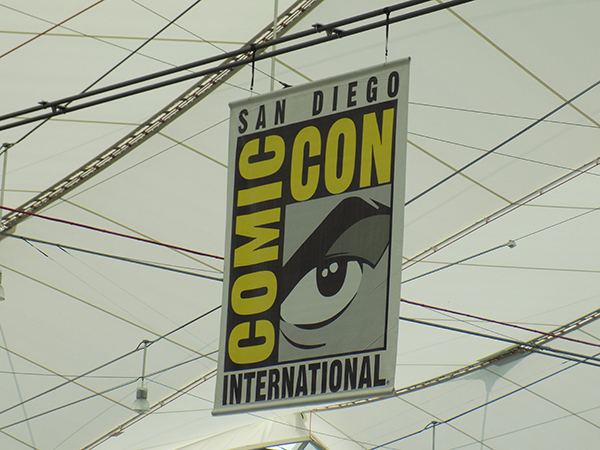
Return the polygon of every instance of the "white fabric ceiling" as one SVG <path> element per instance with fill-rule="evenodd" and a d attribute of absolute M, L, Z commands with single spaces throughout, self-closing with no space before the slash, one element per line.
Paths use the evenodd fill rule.
<path fill-rule="evenodd" d="M 430 449 L 496 449 L 596 448 L 600 432 L 600 394 L 596 385 L 599 360 L 578 358 L 599 354 L 600 325 L 592 320 L 565 335 L 586 343 L 555 339 L 543 344 L 570 354 L 522 353 L 484 365 L 477 361 L 541 334 L 503 325 L 512 324 L 546 333 L 599 309 L 598 275 L 600 170 L 587 164 L 599 157 L 600 88 L 596 88 L 406 207 L 403 286 L 401 316 L 507 339 L 501 341 L 401 320 L 395 397 L 349 406 L 330 405 L 211 417 L 220 310 L 221 284 L 215 280 L 84 253 L 63 247 L 7 236 L 0 244 L 0 258 L 7 301 L 0 303 L 0 449 L 58 450 L 95 447 L 104 450 L 175 449 L 245 425 L 288 424 L 291 438 L 301 434 L 287 415 L 302 411 L 307 431 L 328 449 Z M 506 140 L 599 80 L 600 66 L 598 55 L 600 2 L 592 0 L 479 0 L 390 26 L 389 60 L 411 56 L 407 201 Z M 247 67 L 184 115 L 104 171 L 37 213 L 219 256 L 224 254 L 229 102 L 250 96 L 251 70 Z M 0 0 L 0 115 L 81 92 L 192 4 L 192 0 L 64 0 L 60 2 Z M 183 83 L 57 117 L 9 149 L 4 204 L 15 209 L 101 153 L 177 97 L 196 81 Z M 99 87 L 239 48 L 273 20 L 274 2 L 203 0 L 99 83 Z M 15 235 L 145 261 L 219 279 L 223 261 L 31 216 L 12 231 Z M 379 29 L 277 57 L 274 78 L 292 86 L 385 62 L 385 29 Z M 383 1 L 325 0 L 293 28 L 298 31 L 390 5 Z M 149 402 L 164 405 L 139 418 L 131 409 L 142 368 L 141 342 L 158 340 L 147 348 Z M 258 61 L 253 96 L 270 91 L 271 62 Z M 0 143 L 16 143 L 37 124 L 1 131 Z M 416 389 L 403 389 L 475 364 L 466 374 Z M 491 319 L 496 323 L 420 306 L 416 303 Z M 417 279 L 411 278 L 472 256 L 469 260 Z M 159 338 L 206 313 L 210 314 L 165 337 Z M 279 12 L 292 5 L 292 0 L 279 0 Z M 502 245 L 514 239 L 516 248 Z"/>

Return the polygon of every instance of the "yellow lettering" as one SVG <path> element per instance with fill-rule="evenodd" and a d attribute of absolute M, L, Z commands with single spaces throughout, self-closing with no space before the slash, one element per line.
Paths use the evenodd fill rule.
<path fill-rule="evenodd" d="M 275 182 L 238 191 L 238 196 L 237 205 L 238 207 L 251 205 L 270 200 L 281 198 L 282 194 L 282 182 Z"/>
<path fill-rule="evenodd" d="M 325 185 L 328 191 L 333 194 L 338 194 L 347 190 L 353 180 L 355 165 L 356 143 L 356 129 L 353 121 L 348 118 L 341 118 L 334 123 L 329 132 L 327 139 L 325 159 Z M 340 177 L 338 175 L 339 140 L 343 134 L 342 164 Z"/>
<path fill-rule="evenodd" d="M 304 169 L 305 147 L 308 142 L 308 154 L 309 158 L 319 155 L 321 151 L 321 138 L 319 130 L 313 126 L 302 128 L 294 140 L 291 159 L 290 182 L 290 188 L 293 198 L 298 201 L 302 201 L 310 199 L 314 194 L 317 188 L 319 179 L 319 169 L 318 165 L 309 166 L 306 170 L 306 184 L 303 184 Z"/>
<path fill-rule="evenodd" d="M 273 351 L 275 340 L 275 334 L 273 325 L 268 320 L 257 320 L 255 323 L 255 337 L 264 338 L 264 343 L 255 345 L 245 346 L 240 346 L 240 341 L 246 339 L 250 339 L 250 322 L 245 322 L 237 325 L 230 333 L 228 347 L 229 356 L 232 362 L 236 364 L 251 364 L 263 361 L 269 357 Z"/>
<path fill-rule="evenodd" d="M 371 185 L 372 162 L 374 159 L 378 184 L 386 183 L 390 181 L 391 177 L 391 164 L 393 131 L 394 119 L 394 108 L 383 110 L 383 117 L 381 134 L 380 132 L 375 113 L 365 114 L 363 120 L 363 131 L 361 159 L 360 187 L 367 187 Z"/>
<path fill-rule="evenodd" d="M 276 260 L 278 257 L 278 245 L 264 247 L 265 245 L 279 237 L 279 229 L 265 228 L 262 225 L 279 222 L 280 218 L 280 208 L 274 208 L 236 217 L 236 235 L 253 238 L 249 242 L 235 249 L 234 254 L 234 267 L 239 267 L 262 263 L 262 262 Z"/>
<path fill-rule="evenodd" d="M 239 170 L 242 177 L 248 180 L 256 179 L 272 175 L 279 170 L 283 162 L 285 154 L 285 142 L 279 135 L 270 135 L 265 138 L 265 144 L 264 153 L 273 155 L 268 159 L 250 162 L 250 159 L 259 155 L 259 146 L 260 142 L 259 138 L 250 141 L 245 144 L 240 154 L 239 165 Z"/>
<path fill-rule="evenodd" d="M 250 315 L 262 313 L 270 308 L 273 304 L 276 298 L 277 290 L 277 279 L 273 273 L 269 271 L 258 271 L 249 273 L 242 275 L 236 279 L 233 285 L 231 295 L 231 305 L 235 313 L 242 315 Z M 260 295 L 252 295 L 257 292 L 261 294 L 261 291 L 267 291 Z"/>

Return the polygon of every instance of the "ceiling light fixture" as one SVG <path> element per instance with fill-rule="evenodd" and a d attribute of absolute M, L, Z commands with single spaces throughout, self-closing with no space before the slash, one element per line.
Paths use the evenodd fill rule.
<path fill-rule="evenodd" d="M 139 414 L 147 413 L 150 409 L 150 405 L 148 399 L 148 390 L 145 384 L 145 375 L 146 357 L 147 347 L 150 342 L 146 340 L 144 340 L 141 345 L 143 345 L 143 356 L 142 375 L 140 379 L 140 384 L 136 390 L 136 400 L 134 401 L 132 409 Z"/>

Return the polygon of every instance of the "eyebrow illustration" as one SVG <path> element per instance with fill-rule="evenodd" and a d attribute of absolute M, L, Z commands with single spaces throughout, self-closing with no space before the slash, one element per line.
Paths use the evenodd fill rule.
<path fill-rule="evenodd" d="M 290 338 L 289 334 L 297 335 L 302 330 L 308 332 L 326 327 L 334 322 L 344 314 L 356 297 L 362 280 L 365 265 L 375 269 L 389 245 L 390 233 L 391 211 L 389 207 L 373 200 L 374 205 L 359 197 L 348 197 L 340 202 L 328 215 L 292 256 L 282 269 L 282 283 L 279 290 L 280 314 L 282 323 L 281 334 L 293 346 L 300 349 L 312 349 L 324 346 L 327 342 L 309 343 Z M 367 297 L 360 301 L 368 301 Z"/>

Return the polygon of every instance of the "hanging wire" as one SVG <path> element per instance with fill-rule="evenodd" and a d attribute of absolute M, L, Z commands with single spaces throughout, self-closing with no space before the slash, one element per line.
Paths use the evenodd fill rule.
<path fill-rule="evenodd" d="M 515 244 L 514 240 L 509 240 L 508 242 L 494 247 L 470 256 L 435 269 L 402 281 L 402 284 L 424 277 L 456 265 L 459 265 L 464 262 L 471 260 L 475 258 L 489 253 L 499 249 L 507 247 L 510 248 L 514 248 L 516 244 Z"/>
<path fill-rule="evenodd" d="M 34 243 L 52 246 L 57 248 L 72 256 L 67 250 L 78 252 L 125 262 L 163 270 L 196 277 L 222 282 L 222 278 L 201 273 L 194 271 L 204 269 L 194 269 L 190 267 L 177 266 L 126 257 L 105 253 L 68 245 L 19 235 L 7 234 L 0 234 L 0 236 L 8 238 L 19 239 L 25 242 L 47 257 L 48 255 L 36 247 L 31 244 Z"/>
<path fill-rule="evenodd" d="M 432 421 L 431 423 L 432 433 L 432 450 L 435 450 L 435 448 L 436 436 L 435 438 L 436 426 L 440 423 L 436 421 Z"/>
<path fill-rule="evenodd" d="M 465 317 L 471 319 L 508 327 L 534 333 L 555 339 L 559 339 L 596 347 L 600 347 L 600 344 L 585 341 L 578 339 L 530 328 L 518 325 L 487 318 L 484 317 L 457 311 L 416 302 L 402 298 L 400 302 L 442 313 L 446 313 Z"/>
<path fill-rule="evenodd" d="M 9 211 L 22 213 L 26 215 L 64 224 L 99 232 L 115 236 L 138 241 L 146 243 L 186 252 L 194 254 L 198 256 L 202 256 L 220 260 L 224 259 L 222 256 L 201 252 L 186 248 L 148 239 L 111 231 L 92 226 L 70 221 L 29 212 L 3 206 L 0 206 L 0 209 Z"/>
<path fill-rule="evenodd" d="M 343 37 L 354 35 L 385 26 L 388 21 L 386 19 L 342 31 L 338 27 L 347 24 L 356 23 L 385 13 L 382 8 L 374 11 L 310 29 L 306 31 L 293 34 L 256 44 L 252 44 L 257 52 L 273 45 L 300 39 L 324 31 L 326 36 L 292 45 L 255 56 L 256 61 L 270 58 L 314 46 Z M 45 102 L 35 107 L 25 109 L 0 116 L 0 120 L 14 119 L 19 116 L 44 109 L 60 106 L 67 102 L 79 100 L 170 75 L 248 53 L 253 47 L 245 47 L 235 51 L 197 61 L 104 87 L 50 102 Z M 45 119 L 59 114 L 63 114 L 87 108 L 119 99 L 186 81 L 247 64 L 244 59 L 238 58 L 238 60 L 211 68 L 140 87 L 124 92 L 107 96 L 71 107 L 46 114 L 21 120 L 7 125 L 0 126 L 0 131 Z M 389 19 L 390 24 L 399 22 L 423 16 L 456 6 L 475 1 L 476 0 L 451 0 L 440 5 L 436 5 L 409 12 Z M 425 2 L 429 0 L 414 0 L 387 7 L 394 11 Z"/>
<path fill-rule="evenodd" d="M 574 96 L 564 102 L 549 112 L 521 130 L 486 152 L 482 155 L 476 158 L 425 190 L 406 202 L 405 206 L 409 205 L 416 200 L 417 200 L 448 181 L 465 170 L 511 142 L 527 132 L 579 98 L 586 94 L 600 84 L 600 79 Z"/>
<path fill-rule="evenodd" d="M 1 337 L 5 347 L 8 361 L 9 362 L 10 370 L 13 376 L 15 385 L 19 400 L 21 403 L 23 402 L 23 397 L 22 393 L 15 370 L 10 350 L 8 348 L 8 343 L 4 333 L 3 328 L 0 321 L 0 337 Z M 35 439 L 34 438 L 30 423 L 28 420 L 27 424 L 27 428 L 31 441 L 32 447 L 36 447 Z M 27 419 L 28 417 L 26 406 L 22 403 L 22 408 L 24 417 Z"/>
<path fill-rule="evenodd" d="M 454 327 L 438 324 L 417 319 L 400 316 L 400 320 L 413 323 L 474 336 L 509 343 L 516 346 L 522 351 L 529 352 L 535 352 L 544 355 L 597 367 L 600 367 L 600 359 L 594 356 L 590 356 L 579 353 L 561 350 L 537 344 L 533 344 L 514 339 L 505 338 Z M 597 362 L 592 362 L 592 360 Z"/>
<path fill-rule="evenodd" d="M 54 29 L 60 27 L 67 22 L 73 19 L 96 6 L 105 0 L 100 0 L 95 3 L 91 5 L 71 16 L 57 24 L 54 25 L 50 28 L 36 35 L 30 39 L 23 43 L 15 47 L 1 55 L 0 54 L 0 58 L 2 58 L 22 47 L 39 38 L 45 35 Z M 5 5 L 0 5 L 1 6 L 6 7 Z M 8 9 L 13 9 L 8 7 L 7 7 Z"/>
<path fill-rule="evenodd" d="M 93 399 L 100 396 L 115 402 L 117 402 L 106 396 L 106 394 L 133 384 L 138 380 L 134 379 L 109 388 L 108 388 L 86 397 L 81 398 L 48 410 L 41 412 L 26 419 L 19 420 L 6 425 L 1 425 L 0 432 L 6 429 L 40 417 L 59 411 L 68 407 L 76 405 L 85 401 Z M 185 361 L 149 374 L 148 377 L 155 376 L 159 374 L 182 366 L 200 359 L 200 356 L 191 360 Z M 164 406 L 161 401 L 153 406 L 153 408 Z M 202 378 L 204 378 L 208 375 L 212 375 L 217 371 L 214 369 Z M 211 354 L 218 353 L 215 349 Z M 123 405 L 125 408 L 130 409 L 129 407 Z"/>
<path fill-rule="evenodd" d="M 504 399 L 514 394 L 522 391 L 551 378 L 572 368 L 577 366 L 583 362 L 580 361 L 563 368 L 541 378 L 500 396 L 472 408 L 442 421 L 436 423 L 436 425 L 443 424 L 447 424 L 461 417 L 463 417 L 484 407 Z M 408 438 L 422 433 L 432 426 L 432 422 L 431 422 L 420 430 L 413 432 L 392 440 L 386 442 L 368 450 L 373 450 L 385 447 L 385 446 L 404 440 Z M 598 356 L 600 354 L 596 354 L 594 357 Z"/>
<path fill-rule="evenodd" d="M 100 365 L 84 373 L 74 377 L 68 377 L 66 381 L 47 390 L 37 394 L 19 403 L 0 411 L 0 415 L 4 414 L 16 408 L 26 404 L 34 400 L 57 390 L 71 383 L 82 386 L 77 381 L 89 375 L 113 364 L 134 354 L 140 350 L 143 343 L 148 342 L 147 347 L 190 325 L 216 311 L 222 307 L 220 305 L 199 316 L 165 334 L 160 336 L 152 341 L 144 341 L 135 349 Z M 57 409 L 66 407 L 97 396 L 102 395 L 122 387 L 132 384 L 136 381 L 133 380 L 97 393 L 94 395 L 62 406 Z M 200 354 L 188 362 L 191 362 L 210 357 L 218 351 L 216 350 L 204 354 Z M 160 370 L 149 375 L 154 376 L 167 370 L 181 366 L 181 363 L 170 368 Z M 20 358 L 25 358 L 14 351 L 6 349 Z M 54 375 L 62 376 L 55 372 L 51 371 Z M 38 363 L 25 359 L 34 364 Z M 46 370 L 50 371 L 50 369 L 43 367 Z M 8 426 L 16 425 L 16 423 Z M 41 414 L 47 414 L 47 412 Z M 0 429 L 6 428 L 9 426 Z"/>
<path fill-rule="evenodd" d="M 554 180 L 515 201 L 508 205 L 501 208 L 493 213 L 434 245 L 431 247 L 406 260 L 403 264 L 403 270 L 404 270 L 422 261 L 441 250 L 500 218 L 528 204 L 535 199 L 571 181 L 597 167 L 600 163 L 600 158 L 594 158 L 593 160 Z"/>
<path fill-rule="evenodd" d="M 389 39 L 390 11 L 388 7 L 384 8 L 384 10 L 386 16 L 385 39 L 385 61 L 387 64 L 388 60 L 388 49 Z"/>
<path fill-rule="evenodd" d="M 251 44 L 252 55 L 251 64 L 251 76 L 250 91 L 253 92 L 254 88 L 255 72 L 256 52 L 256 46 L 253 42 L 253 44 Z"/>
<path fill-rule="evenodd" d="M 534 117 L 496 112 L 469 108 L 458 107 L 411 101 L 407 102 L 411 105 L 453 111 L 470 113 L 515 119 L 527 120 L 532 122 L 538 120 L 538 119 Z M 546 119 L 545 122 L 548 123 L 565 125 L 577 127 L 599 129 L 600 127 L 596 125 L 569 121 L 560 120 Z"/>
<path fill-rule="evenodd" d="M 196 0 L 195 2 L 167 24 L 152 36 L 146 40 L 134 50 L 128 53 L 128 55 L 107 71 L 82 91 L 80 94 L 84 94 L 90 90 L 134 55 L 137 54 L 144 47 L 177 21 L 194 7 L 202 0 Z M 8 145 L 13 146 L 19 144 L 30 136 L 48 122 L 53 117 L 48 117 L 26 133 L 14 143 Z M 62 114 L 66 113 L 68 107 L 73 101 L 60 105 L 50 106 L 53 113 Z M 72 17 L 52 27 L 45 32 L 37 36 L 26 42 L 27 43 L 34 39 L 63 24 L 67 21 L 75 17 L 83 12 L 104 1 L 105 0 L 101 0 Z M 43 106 L 47 104 L 44 100 L 38 103 Z"/>

